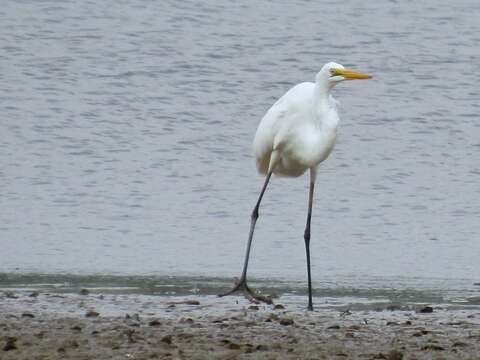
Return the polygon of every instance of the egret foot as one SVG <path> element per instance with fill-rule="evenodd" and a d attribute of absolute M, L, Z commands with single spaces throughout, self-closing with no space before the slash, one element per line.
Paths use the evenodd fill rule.
<path fill-rule="evenodd" d="M 246 278 L 236 283 L 236 284 L 233 289 L 225 293 L 220 294 L 217 296 L 221 297 L 231 295 L 237 292 L 242 292 L 248 300 L 255 303 L 262 302 L 269 304 L 273 303 L 272 299 L 268 296 L 261 295 L 249 288 L 246 282 Z"/>

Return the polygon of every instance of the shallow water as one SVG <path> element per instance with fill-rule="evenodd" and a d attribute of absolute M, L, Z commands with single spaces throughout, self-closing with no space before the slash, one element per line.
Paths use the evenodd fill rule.
<path fill-rule="evenodd" d="M 69 295 L 89 295 L 100 298 L 104 295 L 147 296 L 155 296 L 154 303 L 161 303 L 172 297 L 192 297 L 205 300 L 216 298 L 218 306 L 233 305 L 245 300 L 243 296 L 218 298 L 216 295 L 225 291 L 231 284 L 231 278 L 191 277 L 174 276 L 170 277 L 152 276 L 73 275 L 33 274 L 0 274 L 0 294 L 7 298 L 35 298 L 39 295 L 63 297 Z M 379 286 L 379 282 L 373 282 L 368 286 L 353 287 L 351 282 L 337 282 L 333 284 L 323 283 L 313 291 L 315 307 L 335 309 L 368 310 L 380 311 L 385 310 L 417 310 L 427 304 L 452 310 L 459 309 L 480 310 L 480 298 L 478 289 L 465 282 L 457 281 L 425 282 L 408 280 L 396 281 L 396 287 Z M 256 290 L 271 297 L 275 303 L 289 303 L 305 310 L 307 300 L 305 284 L 278 280 L 263 280 L 250 283 Z"/>
<path fill-rule="evenodd" d="M 311 81 L 324 62 L 335 61 L 375 75 L 373 81 L 341 83 L 334 92 L 342 104 L 342 121 L 337 147 L 322 168 L 318 181 L 312 228 L 313 277 L 317 286 L 379 288 L 446 284 L 445 288 L 470 287 L 479 280 L 480 228 L 480 168 L 479 75 L 476 60 L 480 54 L 480 24 L 473 14 L 480 9 L 478 1 L 380 2 L 349 1 L 318 4 L 300 1 L 287 4 L 244 2 L 238 4 L 211 2 L 88 2 L 27 0 L 22 2 L 7 1 L 0 10 L 0 132 L 0 272 L 29 273 L 108 274 L 226 278 L 239 275 L 252 208 L 263 181 L 256 173 L 250 146 L 257 124 L 269 106 L 296 82 Z M 250 269 L 251 277 L 305 282 L 303 230 L 306 215 L 308 178 L 292 179 L 274 178 L 261 210 Z"/>

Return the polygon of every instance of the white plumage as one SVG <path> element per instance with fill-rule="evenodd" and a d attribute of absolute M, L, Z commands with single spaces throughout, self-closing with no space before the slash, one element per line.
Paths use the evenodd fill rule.
<path fill-rule="evenodd" d="M 259 125 L 254 139 L 253 146 L 258 171 L 266 175 L 270 169 L 276 174 L 290 176 L 300 176 L 309 168 L 314 167 L 326 158 L 331 151 L 335 142 L 338 122 L 339 121 L 336 109 L 336 103 L 331 96 L 320 103 L 315 96 L 316 88 L 316 83 L 309 83 L 305 82 L 295 86 L 284 95 L 269 109 Z"/>
<path fill-rule="evenodd" d="M 361 78 L 368 78 L 366 74 L 355 73 L 344 69 L 342 65 L 331 62 L 325 65 L 317 75 L 315 83 L 309 82 L 300 83 L 292 88 L 277 101 L 267 112 L 259 124 L 253 143 L 253 147 L 259 172 L 266 175 L 271 169 L 274 174 L 289 176 L 300 176 L 309 168 L 316 170 L 316 166 L 328 157 L 334 146 L 336 138 L 339 119 L 337 111 L 337 102 L 330 93 L 331 88 L 337 83 L 349 78 L 338 75 L 340 71 L 359 76 L 365 75 Z"/>
<path fill-rule="evenodd" d="M 310 168 L 310 187 L 307 223 L 304 236 L 306 248 L 309 299 L 308 310 L 313 310 L 312 299 L 310 259 L 310 226 L 314 187 L 318 165 L 328 157 L 335 144 L 339 119 L 337 111 L 337 103 L 330 93 L 331 89 L 338 83 L 345 80 L 362 79 L 372 78 L 368 75 L 347 69 L 339 64 L 331 62 L 323 66 L 316 76 L 314 83 L 306 82 L 294 86 L 269 109 L 258 126 L 253 143 L 253 147 L 258 171 L 266 176 L 265 182 L 256 205 L 252 213 L 251 224 L 243 271 L 240 279 L 234 288 L 223 296 L 242 289 L 248 297 L 263 301 L 272 302 L 269 298 L 257 294 L 247 287 L 246 278 L 250 249 L 259 208 L 262 198 L 272 174 L 296 177 L 301 175 Z"/>

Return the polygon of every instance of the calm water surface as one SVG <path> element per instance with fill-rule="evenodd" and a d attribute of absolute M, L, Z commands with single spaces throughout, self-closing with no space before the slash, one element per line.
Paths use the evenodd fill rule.
<path fill-rule="evenodd" d="M 317 187 L 312 228 L 313 277 L 317 286 L 383 287 L 388 286 L 468 286 L 480 280 L 480 101 L 478 62 L 480 51 L 479 1 L 303 2 L 278 3 L 274 2 L 160 1 L 5 1 L 0 10 L 0 273 L 47 273 L 226 277 L 239 276 L 249 223 L 249 216 L 263 181 L 255 169 L 251 145 L 256 126 L 269 106 L 295 83 L 310 81 L 325 62 L 334 61 L 375 75 L 372 81 L 343 83 L 334 90 L 342 105 L 341 128 L 336 149 L 322 166 Z M 266 195 L 256 233 L 250 271 L 252 277 L 305 282 L 303 231 L 307 207 L 308 177 L 294 179 L 274 178 Z"/>

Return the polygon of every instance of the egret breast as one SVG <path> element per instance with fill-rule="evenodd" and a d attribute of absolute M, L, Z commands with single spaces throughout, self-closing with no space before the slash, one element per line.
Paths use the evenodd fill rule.
<path fill-rule="evenodd" d="M 336 128 L 323 129 L 319 129 L 315 126 L 307 123 L 298 129 L 282 146 L 280 154 L 280 161 L 275 170 L 275 173 L 288 176 L 301 176 L 307 169 L 315 167 L 327 158 L 333 149 L 336 141 L 336 137 L 337 133 Z"/>

